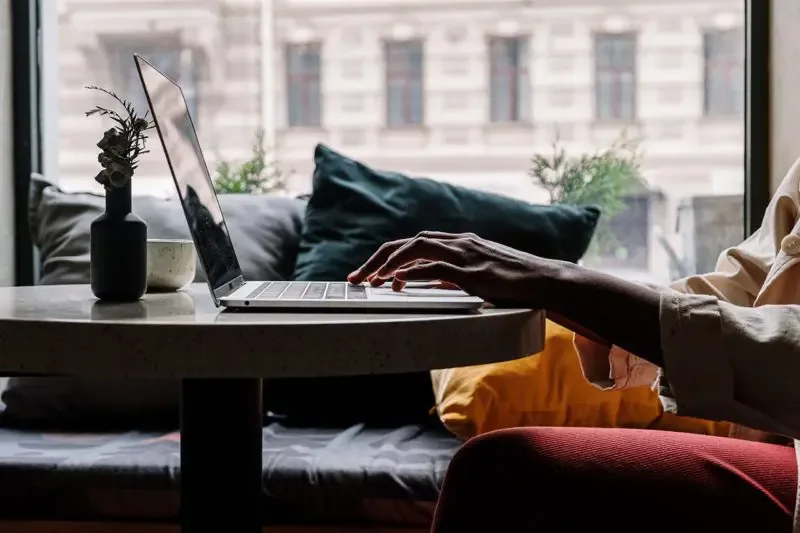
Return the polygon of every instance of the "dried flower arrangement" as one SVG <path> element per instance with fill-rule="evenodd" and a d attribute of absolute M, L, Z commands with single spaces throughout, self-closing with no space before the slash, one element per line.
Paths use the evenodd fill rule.
<path fill-rule="evenodd" d="M 88 86 L 87 89 L 99 91 L 111 97 L 123 107 L 125 111 L 124 115 L 110 108 L 97 106 L 86 112 L 85 116 L 97 116 L 109 118 L 117 124 L 104 132 L 103 137 L 96 145 L 102 151 L 97 157 L 102 169 L 94 179 L 107 189 L 125 187 L 129 182 L 138 166 L 138 158 L 149 151 L 145 149 L 147 136 L 145 132 L 154 127 L 153 122 L 148 119 L 148 112 L 140 117 L 131 102 L 118 96 L 114 92 L 95 86 Z"/>

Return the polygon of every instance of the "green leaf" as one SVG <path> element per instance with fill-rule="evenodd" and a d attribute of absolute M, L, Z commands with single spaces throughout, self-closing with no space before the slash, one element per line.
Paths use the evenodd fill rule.
<path fill-rule="evenodd" d="M 568 155 L 558 139 L 553 142 L 551 155 L 534 154 L 528 173 L 534 184 L 544 189 L 548 194 L 552 203 L 571 205 L 592 205 L 600 208 L 603 214 L 598 225 L 591 250 L 610 250 L 619 245 L 610 229 L 610 221 L 625 209 L 624 197 L 645 188 L 645 183 L 642 177 L 639 161 L 638 141 L 628 139 L 624 131 L 619 139 L 607 149 L 594 154 Z"/>
<path fill-rule="evenodd" d="M 217 164 L 214 182 L 215 188 L 219 194 L 231 193 L 243 193 L 258 194 L 285 189 L 287 179 L 290 173 L 285 173 L 273 159 L 269 157 L 269 152 L 264 146 L 264 139 L 263 132 L 258 132 L 252 145 L 252 152 L 250 158 L 238 166 L 234 166 L 230 162 L 222 160 Z"/>

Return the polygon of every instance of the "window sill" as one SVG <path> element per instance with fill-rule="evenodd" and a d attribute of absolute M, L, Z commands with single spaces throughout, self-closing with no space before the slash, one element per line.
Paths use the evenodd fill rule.
<path fill-rule="evenodd" d="M 734 114 L 728 115 L 715 115 L 705 115 L 700 118 L 698 122 L 700 125 L 709 124 L 713 125 L 720 124 L 726 125 L 731 124 L 740 124 L 744 125 L 745 118 L 744 115 L 738 115 Z"/>
<path fill-rule="evenodd" d="M 385 125 L 380 129 L 381 133 L 414 133 L 427 134 L 430 132 L 430 128 L 423 124 L 418 125 L 401 125 L 393 126 Z"/>
<path fill-rule="evenodd" d="M 594 119 L 591 123 L 591 128 L 605 128 L 614 127 L 641 128 L 643 124 L 640 119 L 632 119 L 628 120 L 624 119 Z"/>
<path fill-rule="evenodd" d="M 642 121 L 637 119 L 633 120 L 596 120 L 591 123 L 590 128 L 591 134 L 602 134 L 611 130 L 616 130 L 618 139 L 619 140 L 625 139 L 629 141 L 636 141 L 641 139 L 644 128 Z"/>
<path fill-rule="evenodd" d="M 328 133 L 327 129 L 321 126 L 288 126 L 279 130 L 279 133 Z"/>
<path fill-rule="evenodd" d="M 522 121 L 492 122 L 487 123 L 484 127 L 484 130 L 492 130 L 496 131 L 501 130 L 508 131 L 531 130 L 535 128 L 531 121 L 523 120 Z"/>

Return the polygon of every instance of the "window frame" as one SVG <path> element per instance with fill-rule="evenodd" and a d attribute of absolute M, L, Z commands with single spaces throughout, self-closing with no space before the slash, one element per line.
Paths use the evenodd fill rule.
<path fill-rule="evenodd" d="M 57 3 L 37 0 L 19 1 L 11 2 L 12 16 L 12 44 L 15 53 L 12 65 L 14 114 L 13 118 L 14 138 L 24 140 L 14 144 L 13 161 L 14 171 L 15 273 L 17 285 L 30 285 L 34 279 L 34 261 L 33 248 L 28 229 L 28 198 L 31 172 L 40 170 L 42 160 L 40 127 L 41 123 L 38 112 L 39 100 L 30 95 L 39 94 L 38 43 L 37 36 L 40 26 L 37 15 L 39 8 L 57 10 Z M 745 171 L 744 201 L 746 234 L 751 234 L 760 224 L 770 199 L 771 141 L 770 99 L 771 19 L 771 3 L 760 0 L 745 0 L 745 153 L 743 162 Z M 58 98 L 58 91 L 46 91 L 45 98 Z M 57 31 L 56 27 L 46 31 Z"/>
<path fill-rule="evenodd" d="M 321 128 L 323 123 L 324 105 L 322 83 L 323 85 L 323 45 L 320 40 L 306 43 L 298 43 L 288 42 L 283 44 L 284 69 L 284 84 L 286 107 L 286 124 L 289 129 Z M 298 124 L 292 124 L 291 98 L 290 94 L 292 85 L 298 77 L 308 93 L 308 82 L 316 79 L 317 89 L 317 103 L 318 115 L 315 120 L 303 120 Z M 292 72 L 292 53 L 293 49 L 299 49 L 301 55 L 309 49 L 315 49 L 317 56 L 317 68 L 316 73 L 308 73 L 304 72 L 296 73 Z M 311 96 L 305 95 L 305 110 L 301 113 L 305 119 L 310 115 L 312 106 L 307 105 Z"/>
<path fill-rule="evenodd" d="M 595 31 L 592 35 L 594 71 L 594 120 L 598 122 L 622 122 L 631 123 L 638 120 L 638 110 L 639 98 L 638 91 L 639 67 L 638 63 L 639 37 L 638 32 L 634 30 L 622 32 L 613 32 Z M 601 67 L 599 59 L 598 46 L 601 39 L 606 38 L 622 38 L 631 38 L 633 42 L 633 62 L 631 71 L 632 77 L 632 113 L 630 117 L 623 116 L 624 103 L 621 95 L 623 83 L 620 78 L 629 70 L 615 67 Z M 619 94 L 619 99 L 611 105 L 612 111 L 609 116 L 601 116 L 600 95 L 600 73 L 608 71 L 615 75 L 613 86 Z M 613 112 L 614 107 L 619 109 L 617 113 Z"/>
<path fill-rule="evenodd" d="M 15 286 L 34 285 L 36 271 L 34 259 L 34 248 L 29 229 L 28 213 L 29 190 L 32 172 L 41 172 L 42 163 L 40 103 L 41 90 L 39 61 L 40 0 L 11 1 L 11 44 L 13 52 L 12 67 L 13 136 L 15 140 L 13 149 L 14 211 L 14 266 Z M 54 9 L 57 3 L 49 2 Z"/>
<path fill-rule="evenodd" d="M 744 206 L 745 234 L 749 236 L 759 228 L 771 198 L 770 182 L 772 158 L 771 119 L 771 68 L 772 9 L 770 1 L 756 0 L 745 0 L 745 51 L 744 55 L 745 99 L 744 115 L 745 127 L 744 166 L 745 173 L 744 194 Z"/>
<path fill-rule="evenodd" d="M 742 55 L 745 51 L 745 33 L 744 28 L 716 29 L 703 28 L 702 34 L 703 62 L 702 66 L 703 84 L 703 117 L 714 119 L 738 118 L 744 116 L 744 104 L 737 112 L 736 108 L 736 89 L 731 71 L 744 66 L 744 57 L 737 58 L 735 50 L 729 55 L 725 54 L 723 57 L 711 58 L 709 52 L 712 38 L 724 40 L 730 38 L 732 42 L 734 37 L 738 36 L 742 40 L 741 45 Z M 718 68 L 725 71 L 723 77 L 727 86 L 724 91 L 726 100 L 724 108 L 714 109 L 711 102 L 717 102 L 716 98 L 711 98 L 711 89 L 712 73 L 717 73 Z M 744 79 L 741 79 L 742 89 L 744 89 Z M 716 43 L 718 49 L 720 43 Z"/>
<path fill-rule="evenodd" d="M 486 42 L 487 47 L 488 79 L 488 120 L 490 124 L 523 124 L 531 122 L 529 101 L 531 96 L 530 77 L 530 57 L 531 41 L 528 35 L 512 35 L 508 36 L 488 35 Z M 495 115 L 495 94 L 493 81 L 498 74 L 498 70 L 500 75 L 509 80 L 508 87 L 508 103 L 511 119 L 499 118 Z M 505 69 L 496 64 L 494 52 L 496 44 L 506 45 L 513 42 L 516 46 L 516 66 Z M 509 50 L 503 49 L 503 54 Z"/>
<path fill-rule="evenodd" d="M 425 84 L 426 67 L 425 62 L 425 40 L 421 38 L 412 38 L 410 39 L 384 39 L 383 44 L 383 65 L 384 69 L 385 125 L 387 129 L 424 128 L 426 117 Z M 399 79 L 394 77 L 397 72 L 392 69 L 390 58 L 391 48 L 395 46 L 408 46 L 416 44 L 420 48 L 419 52 L 420 62 L 416 70 L 411 64 L 409 59 L 411 52 L 405 49 L 404 70 L 400 71 Z M 392 103 L 390 87 L 396 78 L 403 82 L 403 90 L 402 111 L 403 121 L 399 123 L 392 123 Z M 421 97 L 420 106 L 420 115 L 418 121 L 414 121 L 412 116 L 412 106 L 414 84 L 419 84 Z"/>

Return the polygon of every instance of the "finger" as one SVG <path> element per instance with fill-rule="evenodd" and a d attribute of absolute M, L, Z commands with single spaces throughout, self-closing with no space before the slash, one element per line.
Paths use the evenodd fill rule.
<path fill-rule="evenodd" d="M 445 240 L 451 240 L 474 236 L 474 234 L 468 233 L 462 233 L 458 234 L 436 231 L 422 231 L 416 235 L 416 238 L 425 238 Z"/>
<path fill-rule="evenodd" d="M 383 285 L 389 279 L 384 279 L 378 278 L 375 274 L 371 274 L 373 275 L 368 276 L 366 280 L 367 283 L 374 287 L 379 287 Z M 420 260 L 409 264 L 408 266 L 415 264 L 421 264 L 426 262 L 424 260 Z M 406 283 L 401 283 L 403 284 L 398 286 L 397 290 L 402 290 Z"/>
<path fill-rule="evenodd" d="M 364 282 L 377 271 L 395 251 L 413 239 L 400 239 L 383 244 L 363 265 L 347 276 L 348 281 L 355 284 Z"/>
<path fill-rule="evenodd" d="M 419 261 L 435 262 L 444 261 L 455 264 L 460 263 L 460 255 L 457 250 L 445 243 L 449 242 L 426 238 L 415 238 L 414 240 L 402 246 L 389 256 L 384 265 L 380 267 L 376 273 L 376 277 L 383 279 L 390 279 L 398 269 L 407 268 Z"/>
<path fill-rule="evenodd" d="M 396 278 L 392 278 L 392 289 L 395 291 L 402 291 L 406 287 L 407 283 L 404 281 Z M 418 260 L 406 266 L 407 267 L 421 265 L 429 263 L 429 261 L 423 260 Z M 383 280 L 380 281 L 383 283 Z"/>
<path fill-rule="evenodd" d="M 460 290 L 460 287 L 452 283 L 448 282 L 439 281 L 431 286 L 434 288 L 438 288 L 444 290 Z M 408 282 L 394 277 L 392 280 L 392 290 L 399 292 L 405 289 Z"/>
<path fill-rule="evenodd" d="M 474 236 L 474 234 L 467 233 L 463 234 L 457 234 L 435 231 L 422 231 L 413 238 L 400 239 L 386 243 L 379 248 L 363 265 L 348 275 L 347 279 L 352 283 L 361 283 L 365 281 L 370 281 L 369 277 L 377 271 L 396 250 L 415 239 L 421 238 L 445 240 L 451 240 Z"/>
<path fill-rule="evenodd" d="M 407 267 L 399 270 L 395 274 L 395 279 L 405 282 L 412 281 L 434 279 L 439 280 L 442 282 L 462 287 L 465 280 L 465 271 L 459 267 L 450 263 L 440 261 Z"/>
<path fill-rule="evenodd" d="M 400 292 L 404 289 L 406 285 L 406 281 L 401 280 L 396 277 L 392 279 L 392 290 L 396 292 Z"/>
<path fill-rule="evenodd" d="M 460 287 L 450 282 L 437 281 L 429 286 L 432 288 L 436 288 L 444 290 L 460 290 Z M 392 290 L 397 291 L 402 291 L 406 287 L 408 282 L 394 277 L 392 280 Z M 428 279 L 423 281 L 429 281 Z"/>

